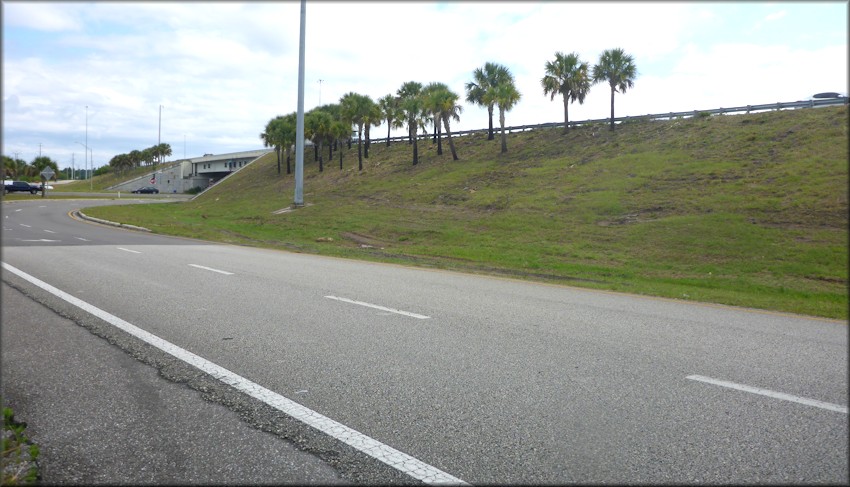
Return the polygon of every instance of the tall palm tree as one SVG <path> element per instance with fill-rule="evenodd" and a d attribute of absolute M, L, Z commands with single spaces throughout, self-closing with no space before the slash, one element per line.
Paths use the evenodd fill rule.
<path fill-rule="evenodd" d="M 437 154 L 442 156 L 441 120 L 439 113 L 440 111 L 440 104 L 441 92 L 448 89 L 446 84 L 438 82 L 433 82 L 424 86 L 421 92 L 423 100 L 423 107 L 430 116 L 434 129 L 434 134 L 433 139 L 437 144 Z"/>
<path fill-rule="evenodd" d="M 387 130 L 388 130 L 386 144 L 389 148 L 390 144 L 391 129 L 397 125 L 396 123 L 401 117 L 398 106 L 399 104 L 399 99 L 395 96 L 391 94 L 388 94 L 378 100 L 378 105 L 382 114 L 382 120 L 387 121 Z"/>
<path fill-rule="evenodd" d="M 501 129 L 501 153 L 507 152 L 505 128 L 505 112 L 511 110 L 521 98 L 521 96 L 512 79 L 510 83 L 502 83 L 492 88 L 485 97 L 485 101 L 491 101 L 499 107 L 499 117 Z"/>
<path fill-rule="evenodd" d="M 637 75 L 637 71 L 634 61 L 633 56 L 625 54 L 624 50 L 619 48 L 609 50 L 605 50 L 600 56 L 599 61 L 593 68 L 592 73 L 593 82 L 596 83 L 607 81 L 611 89 L 611 109 L 610 130 L 614 131 L 614 96 L 615 92 L 625 93 L 627 88 L 632 88 Z"/>
<path fill-rule="evenodd" d="M 564 114 L 564 134 L 569 131 L 569 117 L 568 108 L 570 103 L 577 101 L 582 105 L 591 85 L 588 62 L 580 62 L 578 54 L 572 53 L 565 55 L 561 52 L 555 52 L 555 61 L 547 61 L 545 65 L 545 76 L 541 79 L 544 95 L 551 95 L 550 100 L 554 100 L 555 95 L 559 93 L 563 96 Z"/>
<path fill-rule="evenodd" d="M 364 113 L 364 134 L 365 138 L 364 149 L 364 157 L 368 159 L 368 154 L 371 142 L 370 135 L 370 130 L 371 126 L 379 126 L 383 120 L 383 114 L 378 104 L 375 103 L 369 98 L 366 111 Z"/>
<path fill-rule="evenodd" d="M 497 86 L 509 80 L 513 83 L 513 77 L 507 67 L 494 62 L 486 62 L 484 66 L 473 71 L 473 81 L 467 82 L 465 86 L 467 94 L 466 101 L 480 106 L 487 107 L 489 124 L 488 125 L 488 140 L 494 140 L 493 123 L 493 119 L 494 103 L 486 101 L 492 99 L 492 96 L 487 96 L 488 91 Z"/>
<path fill-rule="evenodd" d="M 362 150 L 363 128 L 369 117 L 371 107 L 374 103 L 370 97 L 352 92 L 349 92 L 340 99 L 341 112 L 343 121 L 356 125 L 358 128 L 358 168 L 362 171 Z"/>
<path fill-rule="evenodd" d="M 413 146 L 413 165 L 418 164 L 418 133 L 419 127 L 423 125 L 425 117 L 424 101 L 422 94 L 422 87 L 421 83 L 410 81 L 404 83 L 397 93 L 400 99 L 400 107 L 404 115 L 405 122 L 408 129 L 409 139 Z"/>
<path fill-rule="evenodd" d="M 397 91 L 397 95 L 400 100 L 400 104 L 403 105 L 407 101 L 419 96 L 422 89 L 422 84 L 414 81 L 410 81 L 404 83 Z M 402 106 L 402 110 L 406 118 L 405 123 L 408 127 L 409 143 L 414 145 L 416 133 L 411 131 L 411 126 L 412 128 L 410 117 L 412 116 L 419 117 L 419 113 L 411 113 Z"/>
<path fill-rule="evenodd" d="M 337 151 L 339 154 L 339 167 L 341 171 L 343 168 L 343 149 L 342 145 L 346 138 L 350 138 L 350 124 L 344 122 L 340 120 L 334 120 L 331 126 L 331 134 L 335 141 L 339 146 Z"/>
<path fill-rule="evenodd" d="M 319 172 L 323 172 L 323 156 L 322 152 L 323 142 L 329 138 L 331 127 L 333 120 L 330 114 L 319 109 L 314 109 L 305 115 L 304 128 L 305 126 L 305 136 L 310 139 L 317 148 L 319 168 Z"/>
<path fill-rule="evenodd" d="M 460 121 L 459 115 L 462 111 L 462 106 L 458 105 L 459 96 L 442 83 L 432 83 L 424 90 L 427 94 L 426 105 L 428 109 L 433 115 L 435 122 L 439 127 L 440 123 L 445 129 L 453 160 L 458 160 L 456 149 L 451 135 L 450 120 Z M 441 139 L 438 138 L 438 154 L 442 154 Z M 441 131 L 438 127 L 438 137 Z"/>

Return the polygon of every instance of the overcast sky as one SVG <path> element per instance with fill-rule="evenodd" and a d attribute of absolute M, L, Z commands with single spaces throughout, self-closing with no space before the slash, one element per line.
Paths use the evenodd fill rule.
<path fill-rule="evenodd" d="M 476 68 L 491 60 L 510 68 L 523 98 L 506 117 L 507 126 L 563 121 L 562 101 L 544 96 L 540 83 L 546 61 L 553 60 L 555 51 L 575 52 L 592 66 L 603 50 L 620 47 L 633 56 L 639 73 L 632 89 L 615 97 L 616 117 L 802 100 L 822 91 L 848 92 L 848 2 L 658 2 L 406 2 L 348 2 L 307 1 L 305 110 L 332 102 L 351 91 L 370 96 L 375 101 L 409 81 L 445 83 L 462 98 L 461 122 L 453 122 L 453 131 L 487 128 L 487 110 L 466 103 L 464 86 Z M 62 3 L 2 1 L 3 54 L 3 154 L 30 161 L 41 152 L 67 168 L 74 154 L 79 168 L 87 136 L 96 168 L 105 164 L 115 155 L 156 145 L 158 138 L 171 145 L 174 159 L 262 148 L 259 136 L 269 119 L 297 110 L 300 2 L 118 2 Z M 594 85 L 583 105 L 570 105 L 571 121 L 609 117 L 608 84 Z M 373 129 L 373 137 L 386 136 L 385 126 Z"/>

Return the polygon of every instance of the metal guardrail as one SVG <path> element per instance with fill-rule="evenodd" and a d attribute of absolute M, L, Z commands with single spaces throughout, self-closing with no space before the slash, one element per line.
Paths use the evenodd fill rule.
<path fill-rule="evenodd" d="M 638 116 L 614 117 L 615 123 L 650 120 L 668 120 L 676 118 L 690 118 L 688 117 L 758 112 L 776 110 L 810 108 L 848 104 L 848 98 L 821 99 L 816 99 L 792 102 L 784 102 L 756 105 L 749 105 L 738 107 L 663 113 Z M 563 122 L 548 122 L 550 123 L 504 127 L 507 133 L 519 132 L 538 129 L 563 127 Z M 603 124 L 611 123 L 609 118 L 578 121 L 569 121 L 569 127 L 576 127 L 584 125 Z M 452 137 L 460 137 L 489 132 L 487 128 L 482 129 L 452 132 Z M 389 141 L 408 141 L 408 135 L 390 137 Z M 386 143 L 387 137 L 376 139 L 370 137 L 370 143 Z M 433 134 L 420 134 L 416 137 L 421 140 L 433 137 Z M 494 132 L 500 132 L 500 128 L 494 126 Z"/>

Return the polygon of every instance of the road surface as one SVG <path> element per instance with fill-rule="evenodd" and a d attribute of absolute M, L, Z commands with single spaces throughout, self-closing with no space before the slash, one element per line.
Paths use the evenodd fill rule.
<path fill-rule="evenodd" d="M 320 463 L 304 477 L 368 483 L 464 482 L 474 484 L 513 483 L 848 483 L 848 339 L 846 322 L 579 289 L 170 238 L 73 220 L 68 212 L 88 203 L 53 200 L 3 204 L 3 291 L 39 303 L 100 341 L 82 362 L 67 366 L 68 378 L 100 377 L 103 394 L 129 387 L 90 362 L 120 351 L 158 373 L 151 394 L 167 398 L 174 386 L 189 396 L 177 401 L 188 411 L 214 404 L 235 412 L 228 421 L 259 428 Z M 186 422 L 184 447 L 190 450 L 205 422 Z M 38 334 L 45 347 L 58 347 L 63 335 L 41 327 Z M 25 334 L 3 340 L 4 355 L 26 343 Z M 193 470 L 176 468 L 162 476 L 181 482 Z M 17 318 L 4 302 L 3 328 Z M 8 376 L 4 365 L 4 389 L 27 377 Z M 138 409 L 144 392 L 123 395 Z M 92 407 L 88 414 L 104 419 L 110 409 Z M 136 482 L 133 471 L 119 481 Z"/>

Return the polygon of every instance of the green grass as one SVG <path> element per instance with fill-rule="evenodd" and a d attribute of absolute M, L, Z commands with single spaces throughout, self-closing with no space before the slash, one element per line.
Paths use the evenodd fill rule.
<path fill-rule="evenodd" d="M 287 250 L 517 277 L 579 286 L 734 305 L 842 319 L 847 319 L 848 237 L 848 114 L 847 107 L 837 107 L 623 124 L 613 133 L 603 126 L 577 128 L 565 135 L 558 129 L 509 134 L 507 154 L 499 153 L 499 140 L 487 141 L 485 134 L 455 139 L 460 161 L 452 161 L 446 141 L 440 157 L 430 139 L 419 142 L 420 164 L 412 166 L 412 147 L 406 143 L 372 144 L 362 172 L 357 171 L 357 149 L 344 150 L 344 170 L 339 170 L 337 153 L 321 174 L 309 148 L 305 157 L 305 207 L 282 215 L 272 213 L 291 204 L 294 192 L 293 176 L 277 175 L 275 155 L 270 154 L 191 202 L 168 205 L 109 206 L 86 209 L 86 213 L 100 218 L 147 227 L 160 233 Z"/>

